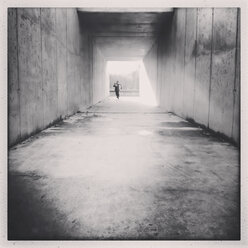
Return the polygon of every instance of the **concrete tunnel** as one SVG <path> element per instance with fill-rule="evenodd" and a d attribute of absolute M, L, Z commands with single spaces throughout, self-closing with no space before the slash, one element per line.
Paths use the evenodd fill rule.
<path fill-rule="evenodd" d="M 202 156 L 212 164 L 216 164 L 212 177 L 222 178 L 226 184 L 222 187 L 217 181 L 215 186 L 220 189 L 236 203 L 223 214 L 218 208 L 213 215 L 209 204 L 202 206 L 204 216 L 214 221 L 207 225 L 207 219 L 197 217 L 191 212 L 183 216 L 197 222 L 200 218 L 202 222 L 188 227 L 185 219 L 167 219 L 169 227 L 163 224 L 150 220 L 150 227 L 147 222 L 144 229 L 127 225 L 126 231 L 115 231 L 109 223 L 109 233 L 105 232 L 107 227 L 100 223 L 90 222 L 87 233 L 82 234 L 78 231 L 84 224 L 83 220 L 76 226 L 52 218 L 59 227 L 48 233 L 42 228 L 48 221 L 16 225 L 16 219 L 21 220 L 27 215 L 22 204 L 22 209 L 15 209 L 16 204 L 22 201 L 16 194 L 18 186 L 25 185 L 25 194 L 29 197 L 33 194 L 27 185 L 27 181 L 32 179 L 9 179 L 9 205 L 11 216 L 9 216 L 9 239 L 16 239 L 93 239 L 239 239 L 239 153 L 240 131 L 240 10 L 236 8 L 165 8 L 141 11 L 129 9 L 112 11 L 108 9 L 60 8 L 8 8 L 8 115 L 9 173 L 9 178 L 12 178 L 12 173 L 36 173 L 30 168 L 24 172 L 25 162 L 15 153 L 20 149 L 28 149 L 22 152 L 27 155 L 32 149 L 24 146 L 29 142 L 35 145 L 32 137 L 43 137 L 44 131 L 78 114 L 90 112 L 108 100 L 110 93 L 109 79 L 106 72 L 108 61 L 138 61 L 143 67 L 150 89 L 156 100 L 159 110 L 180 119 L 188 128 L 200 129 L 210 141 L 205 152 L 203 141 L 199 143 L 199 148 L 193 147 L 190 153 L 198 158 Z M 184 148 L 197 138 L 193 135 L 177 152 L 190 148 Z M 189 179 L 195 173 L 189 168 L 181 171 Z M 164 145 L 161 149 L 165 151 L 168 147 L 167 158 L 174 154 L 169 146 Z M 40 209 L 36 196 L 32 196 L 32 203 L 36 209 Z M 214 198 L 215 203 L 224 208 L 225 202 Z M 209 159 L 207 154 L 217 152 L 216 157 Z M 187 161 L 186 156 L 180 155 L 181 161 Z M 224 156 L 228 157 L 231 164 L 227 165 Z M 67 226 L 68 230 L 60 231 L 63 225 Z M 198 173 L 209 173 L 198 168 Z M 173 208 L 168 208 L 169 213 L 173 215 Z M 218 212 L 222 217 L 217 224 Z M 125 227 L 126 220 L 123 216 L 122 223 Z M 226 174 L 220 175 L 226 166 Z M 33 180 L 39 181 L 42 174 Z M 211 147 L 219 151 L 210 151 Z M 166 201 L 170 202 L 172 198 L 168 197 Z M 149 197 L 144 204 L 149 204 Z M 100 232 L 95 225 L 100 225 Z M 116 103 L 111 101 L 110 107 Z M 179 130 L 182 124 L 177 124 Z M 42 146 L 37 143 L 37 149 Z M 45 212 L 41 212 L 44 219 Z M 52 227 L 48 223 L 48 229 Z M 127 231 L 130 226 L 131 232 Z"/>

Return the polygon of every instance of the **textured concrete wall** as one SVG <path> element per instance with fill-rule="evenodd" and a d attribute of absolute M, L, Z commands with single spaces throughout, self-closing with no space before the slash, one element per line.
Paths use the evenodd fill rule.
<path fill-rule="evenodd" d="M 46 8 L 44 9 L 40 9 L 40 17 L 41 23 L 40 27 L 41 31 L 41 52 L 42 74 L 42 88 L 43 108 L 40 109 L 43 110 L 43 125 L 45 125 L 53 122 L 53 120 L 58 118 L 58 95 L 57 72 L 57 65 L 56 34 L 56 9 Z M 41 110 L 37 110 L 38 114 Z"/>
<path fill-rule="evenodd" d="M 157 51 L 158 47 L 157 42 L 155 42 L 145 57 L 144 56 L 143 62 L 147 76 L 151 85 L 153 92 L 157 99 L 158 99 L 159 95 L 159 92 L 157 82 L 158 64 L 157 65 L 158 55 Z"/>
<path fill-rule="evenodd" d="M 237 36 L 236 59 L 235 78 L 235 83 L 233 92 L 234 94 L 234 110 L 233 117 L 232 132 L 232 136 L 234 139 L 235 140 L 239 142 L 240 140 L 240 95 L 241 97 L 240 90 L 240 10 L 238 10 L 237 21 L 238 25 L 237 26 Z"/>
<path fill-rule="evenodd" d="M 91 69 L 89 63 L 91 63 L 90 54 L 91 49 L 89 36 L 81 30 L 76 9 L 28 8 L 11 9 L 11 7 L 8 12 L 8 56 L 9 114 L 9 146 L 44 128 L 55 121 L 59 118 L 75 112 L 81 108 L 92 104 L 91 75 Z"/>
<path fill-rule="evenodd" d="M 194 109 L 195 89 L 195 85 L 194 80 L 195 76 L 196 56 L 195 57 L 196 41 L 196 22 L 197 10 L 195 9 L 187 9 L 186 13 L 185 14 L 185 45 L 184 50 L 185 48 L 184 55 L 184 73 L 183 78 L 184 76 L 183 85 L 183 100 L 184 116 L 186 117 L 190 117 L 194 116 Z"/>
<path fill-rule="evenodd" d="M 160 99 L 160 104 L 168 110 L 173 112 L 185 118 L 193 119 L 197 122 L 204 125 L 233 139 L 234 141 L 239 142 L 239 119 L 240 75 L 240 49 L 239 10 L 235 8 L 215 9 L 204 8 L 194 9 L 176 9 L 172 18 L 170 27 L 164 27 L 163 34 L 158 40 L 158 84 L 161 92 Z"/>
<path fill-rule="evenodd" d="M 18 24 L 17 27 L 18 61 L 18 71 L 20 92 L 19 90 L 20 98 L 20 136 L 25 137 L 34 132 L 44 127 L 43 110 L 43 96 L 45 93 L 45 89 L 43 88 L 42 61 L 42 46 L 41 13 L 40 9 L 18 9 L 17 14 L 17 20 Z"/>
<path fill-rule="evenodd" d="M 57 41 L 56 45 L 57 49 L 57 73 L 58 95 L 58 115 L 60 116 L 64 116 L 67 114 L 67 110 L 68 104 L 67 97 L 67 31 L 66 33 L 67 27 L 67 10 L 65 9 L 57 9 L 56 12 L 56 31 Z"/>
<path fill-rule="evenodd" d="M 194 104 L 194 114 L 192 117 L 195 121 L 208 126 L 209 111 L 210 83 L 211 70 L 212 44 L 212 18 L 213 10 L 208 8 L 204 9 L 197 9 L 197 36 L 195 52 L 196 53 L 195 60 L 196 58 L 195 77 L 195 97 L 194 101 L 198 104 Z"/>
<path fill-rule="evenodd" d="M 81 64 L 82 62 L 81 70 L 82 78 L 83 82 L 81 86 L 81 108 L 79 109 L 84 109 L 86 105 L 87 106 L 88 106 L 92 104 L 93 92 L 92 85 L 93 63 L 92 40 L 91 36 L 87 35 L 85 35 L 85 30 L 81 29 L 81 36 L 82 38 L 81 43 L 81 47 L 83 56 L 81 56 Z"/>
<path fill-rule="evenodd" d="M 8 130 L 9 142 L 11 143 L 20 138 L 20 96 L 19 92 L 20 92 L 19 82 L 18 65 L 18 53 L 17 34 L 16 30 L 17 22 L 17 13 L 15 9 L 9 9 L 8 14 L 8 20 L 12 20 L 8 24 L 8 57 L 12 59 L 8 59 L 8 101 L 9 123 Z"/>
<path fill-rule="evenodd" d="M 175 89 L 176 85 L 174 82 L 174 78 L 176 71 L 176 65 L 175 61 L 177 48 L 176 47 L 176 31 L 175 27 L 177 19 L 172 17 L 162 31 L 164 35 L 160 36 L 158 40 L 158 59 L 157 63 L 158 69 L 158 78 L 157 87 L 158 89 L 157 98 L 159 105 L 163 106 L 167 111 L 175 111 L 174 100 Z"/>
<path fill-rule="evenodd" d="M 235 58 L 236 46 L 237 24 L 237 9 L 232 9 L 228 10 L 222 9 L 215 9 L 213 15 L 214 13 L 213 24 L 213 36 L 212 59 L 212 72 L 210 94 L 209 124 L 209 127 L 224 133 L 229 136 L 232 136 L 233 108 L 234 97 L 233 93 L 235 82 Z"/>
<path fill-rule="evenodd" d="M 93 44 L 93 104 L 95 104 L 101 100 L 105 98 L 109 95 L 109 84 L 106 77 L 105 78 L 106 72 L 106 65 L 107 61 L 105 60 L 103 55 L 100 50 L 95 43 L 94 41 Z"/>
<path fill-rule="evenodd" d="M 174 105 L 173 111 L 174 111 L 179 115 L 183 115 L 184 108 L 183 103 L 183 97 L 184 91 L 183 93 L 184 83 L 184 73 L 185 67 L 184 69 L 185 61 L 185 47 L 186 31 L 185 27 L 186 21 L 186 10 L 184 9 L 177 9 L 179 10 L 175 13 L 176 17 L 176 29 L 177 27 L 176 36 L 176 45 L 175 64 L 175 68 L 176 72 L 174 76 L 175 77 L 174 84 L 174 88 L 173 107 Z"/>

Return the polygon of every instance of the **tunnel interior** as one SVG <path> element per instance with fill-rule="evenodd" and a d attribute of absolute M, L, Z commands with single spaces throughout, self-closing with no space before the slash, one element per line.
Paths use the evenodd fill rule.
<path fill-rule="evenodd" d="M 95 86 L 93 96 L 93 104 L 108 96 L 109 91 L 113 90 L 113 83 L 119 79 L 122 83 L 122 94 L 127 95 L 136 95 L 147 99 L 146 102 L 151 102 L 150 98 L 154 97 L 157 83 L 156 79 L 148 77 L 144 64 L 144 59 L 162 32 L 162 27 L 167 27 L 170 20 L 173 14 L 173 9 L 169 9 L 159 10 L 156 12 L 86 12 L 82 9 L 78 9 L 80 23 L 83 29 L 91 35 L 93 44 L 93 55 L 95 59 L 93 62 L 93 86 Z M 123 70 L 129 71 L 130 74 L 131 65 L 133 65 L 132 76 Z M 157 68 L 153 68 L 153 73 L 157 75 Z M 102 89 L 103 85 L 103 81 L 105 81 L 105 90 Z M 112 69 L 111 76 L 107 71 Z M 158 58 L 153 58 L 152 64 Z M 100 91 L 105 93 L 105 95 L 101 95 Z M 108 83 L 111 79 L 111 83 Z M 113 64 L 115 60 L 115 65 Z"/>
<path fill-rule="evenodd" d="M 140 82 L 131 90 L 131 94 L 136 94 L 162 107 L 165 111 L 172 112 L 184 118 L 191 120 L 225 136 L 239 144 L 240 72 L 240 32 L 239 28 L 240 12 L 237 8 L 216 9 L 212 8 L 170 8 L 136 11 L 128 10 L 118 11 L 77 8 L 73 9 L 62 9 L 47 8 L 41 9 L 23 8 L 15 9 L 11 7 L 8 11 L 8 78 L 9 96 L 8 100 L 9 112 L 9 145 L 11 146 L 65 117 L 84 110 L 109 96 L 112 90 L 107 65 L 110 61 L 127 61 L 139 63 L 139 73 L 130 80 Z"/>
<path fill-rule="evenodd" d="M 43 8 L 8 8 L 8 15 L 8 233 L 8 239 L 13 240 L 90 240 L 94 239 L 175 240 L 240 240 L 240 159 L 239 152 L 240 132 L 240 8 L 169 8 L 138 10 L 127 9 Z M 118 79 L 123 85 L 120 101 L 113 97 L 113 84 Z"/>

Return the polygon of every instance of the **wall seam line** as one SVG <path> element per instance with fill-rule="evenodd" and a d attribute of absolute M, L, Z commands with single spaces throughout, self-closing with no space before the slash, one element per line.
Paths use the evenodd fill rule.
<path fill-rule="evenodd" d="M 66 47 L 66 92 L 67 90 L 66 99 L 66 115 L 70 114 L 69 113 L 69 104 L 68 97 L 69 99 L 68 94 L 69 96 L 68 92 L 69 94 L 68 89 L 68 55 L 67 40 L 67 35 L 68 37 L 67 30 L 67 8 L 66 10 L 66 45 L 65 43 Z"/>
<path fill-rule="evenodd" d="M 237 7 L 237 11 L 236 26 L 236 41 L 235 58 L 235 64 L 234 62 L 235 66 L 234 77 L 233 98 L 233 103 L 232 120 L 231 137 L 233 137 L 233 133 L 234 117 L 234 113 L 235 109 L 234 109 L 236 101 L 236 85 L 237 69 L 237 55 L 238 49 L 237 51 L 238 45 L 238 38 L 239 26 L 238 28 L 239 24 L 239 10 Z"/>
<path fill-rule="evenodd" d="M 58 62 L 57 51 L 57 10 L 55 7 L 55 34 L 56 50 L 56 77 L 57 93 L 57 99 L 56 114 L 56 119 L 61 116 L 60 115 L 58 108 L 59 104 L 58 99 L 59 98 L 58 95 L 59 90 L 58 81 L 58 70 L 57 66 Z"/>
<path fill-rule="evenodd" d="M 209 90 L 209 97 L 208 101 L 209 99 L 208 106 L 208 119 L 207 126 L 209 129 L 210 114 L 211 106 L 210 102 L 211 98 L 211 93 L 212 77 L 212 71 L 213 49 L 213 40 L 214 36 L 213 38 L 214 30 L 213 32 L 214 28 L 214 8 L 212 8 L 212 28 L 211 37 L 212 35 L 211 40 L 211 45 L 210 62 L 210 73 Z"/>
<path fill-rule="evenodd" d="M 21 97 L 20 80 L 20 70 L 19 65 L 20 67 L 19 58 L 19 43 L 18 26 L 19 22 L 18 21 L 18 10 L 16 7 L 16 33 L 17 49 L 17 76 L 18 92 L 18 99 L 19 107 L 18 105 L 19 109 L 19 134 L 17 138 L 18 141 L 19 137 L 20 139 L 22 135 L 21 124 Z"/>
<path fill-rule="evenodd" d="M 183 82 L 182 89 L 182 114 L 183 116 L 187 116 L 187 110 L 184 109 L 185 103 L 184 105 L 185 100 L 184 102 L 184 96 L 185 80 L 185 70 L 186 62 L 185 64 L 186 60 L 185 58 L 186 56 L 186 35 L 187 31 L 186 33 L 187 25 L 187 7 L 185 10 L 185 23 L 184 21 L 185 25 L 184 30 L 185 31 L 184 38 L 184 52 L 183 69 L 183 77 L 182 84 Z"/>
<path fill-rule="evenodd" d="M 92 59 L 91 38 L 90 34 L 87 31 L 87 49 L 88 47 L 87 57 L 89 61 L 87 69 L 88 67 L 89 69 L 89 79 L 88 77 L 89 83 L 89 88 L 90 92 L 89 97 L 89 106 L 91 106 L 93 102 L 92 99 L 92 67 L 91 69 L 92 65 Z"/>
<path fill-rule="evenodd" d="M 93 84 L 94 84 L 93 80 L 94 74 L 93 76 L 94 70 L 94 63 L 93 65 L 94 57 L 93 59 L 94 55 L 94 49 L 93 38 L 91 35 L 90 42 L 91 49 L 90 47 L 91 52 L 90 50 L 91 56 L 91 88 L 92 106 L 94 103 L 93 97 L 94 95 L 94 88 Z"/>
<path fill-rule="evenodd" d="M 161 43 L 160 39 L 161 39 L 162 38 L 157 39 L 157 53 L 156 60 L 157 66 L 156 71 L 157 69 L 156 73 L 156 77 L 157 81 L 156 86 L 156 98 L 158 98 L 159 95 L 159 99 L 156 99 L 157 101 L 157 103 L 160 107 L 161 103 L 161 87 L 159 85 L 159 63 L 158 54 L 159 48 L 162 49 L 161 47 Z M 162 39 L 163 40 L 163 37 Z M 144 62 L 143 63 L 144 65 Z"/>
<path fill-rule="evenodd" d="M 43 129 L 45 126 L 45 113 L 44 115 L 45 110 L 44 105 L 44 85 L 43 70 L 43 66 L 42 51 L 43 50 L 42 43 L 42 20 L 41 7 L 40 10 L 40 29 L 41 45 L 41 74 L 42 90 L 42 123 L 43 121 L 42 126 Z"/>
<path fill-rule="evenodd" d="M 95 42 L 95 38 L 93 36 L 92 39 L 92 101 L 94 105 L 96 103 L 94 98 L 96 94 L 95 93 L 95 70 L 94 68 L 95 64 L 94 66 L 95 61 L 94 57 L 95 57 L 96 48 L 94 42 Z"/>
<path fill-rule="evenodd" d="M 175 101 L 176 97 L 176 89 L 175 82 L 173 84 L 173 107 L 172 111 L 175 112 L 176 112 L 176 105 Z M 174 53 L 174 66 L 175 76 L 177 71 L 176 62 L 178 49 L 177 45 L 173 45 L 175 46 Z M 177 21 L 178 17 L 178 11 L 177 9 L 175 21 L 176 22 L 175 25 L 175 40 L 174 38 L 175 42 L 177 40 L 178 30 L 178 25 Z M 177 77 L 176 75 L 176 79 L 175 81 L 177 81 Z"/>
<path fill-rule="evenodd" d="M 198 16 L 199 12 L 198 14 L 199 9 L 197 7 L 196 12 L 196 19 L 195 36 L 195 66 L 194 70 L 195 68 L 194 75 L 194 84 L 193 105 L 193 119 L 195 119 L 196 118 L 195 113 L 195 103 L 196 87 L 196 76 L 197 60 L 198 44 L 197 39 L 198 41 Z"/>

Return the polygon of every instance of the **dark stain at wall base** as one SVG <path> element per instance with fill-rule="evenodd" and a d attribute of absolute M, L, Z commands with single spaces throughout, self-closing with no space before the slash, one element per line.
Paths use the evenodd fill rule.
<path fill-rule="evenodd" d="M 21 136 L 18 140 L 17 138 L 16 142 L 12 143 L 13 144 L 8 144 L 8 147 L 11 148 L 19 143 L 20 143 L 28 139 L 32 139 L 34 136 L 35 135 L 41 132 L 41 131 L 54 125 L 57 124 L 63 120 L 63 119 L 61 116 L 55 120 L 47 125 L 45 128 L 38 128 L 34 130 L 31 134 Z"/>
<path fill-rule="evenodd" d="M 227 142 L 230 143 L 235 146 L 239 148 L 240 148 L 240 142 L 237 142 L 233 139 L 220 132 L 217 132 L 209 128 L 202 124 L 197 123 L 194 119 L 190 118 L 186 118 L 186 120 L 196 127 L 198 127 L 202 128 L 205 133 L 206 134 L 214 137 L 223 142 Z"/>

